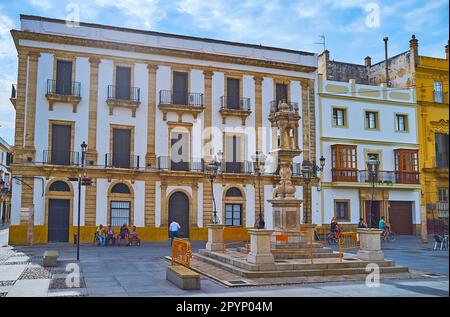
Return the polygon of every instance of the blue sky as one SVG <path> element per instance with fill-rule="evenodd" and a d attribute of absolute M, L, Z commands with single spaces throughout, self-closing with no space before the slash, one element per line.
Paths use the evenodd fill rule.
<path fill-rule="evenodd" d="M 300 0 L 296 1 L 278 0 L 271 1 L 255 0 L 104 0 L 81 0 L 77 1 L 47 0 L 24 0 L 20 1 L 0 0 L 0 136 L 13 144 L 15 112 L 9 101 L 11 84 L 16 82 L 17 72 L 17 55 L 9 31 L 11 29 L 19 29 L 19 13 L 66 19 L 71 16 L 73 4 L 79 9 L 79 16 L 81 21 L 205 37 L 283 47 L 320 53 L 323 49 L 323 45 L 313 44 L 321 41 L 319 35 L 324 34 L 326 38 L 326 45 L 333 59 L 355 63 L 362 63 L 365 56 L 370 55 L 375 63 L 383 58 L 384 51 L 383 36 L 389 36 L 389 54 L 392 56 L 408 49 L 408 41 L 413 33 L 419 40 L 419 51 L 421 55 L 445 57 L 444 47 L 449 37 L 449 4 L 447 0 L 407 0 L 385 1 L 335 0 Z"/>

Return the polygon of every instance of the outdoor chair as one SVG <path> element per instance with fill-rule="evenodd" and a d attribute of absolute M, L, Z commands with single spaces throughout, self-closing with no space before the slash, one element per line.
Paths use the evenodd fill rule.
<path fill-rule="evenodd" d="M 439 244 L 440 244 L 439 250 L 446 249 L 448 249 L 448 242 L 449 236 L 447 235 L 439 235 L 435 234 L 434 236 L 435 242 L 433 250 L 435 250 L 437 249 Z"/>

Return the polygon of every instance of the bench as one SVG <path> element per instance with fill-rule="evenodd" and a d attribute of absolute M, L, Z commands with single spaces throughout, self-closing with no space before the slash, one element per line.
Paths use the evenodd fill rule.
<path fill-rule="evenodd" d="M 166 272 L 166 279 L 175 285 L 182 289 L 187 290 L 200 290 L 200 274 L 197 273 L 186 267 L 179 265 L 168 265 Z"/>
<path fill-rule="evenodd" d="M 59 256 L 59 252 L 56 250 L 47 250 L 49 251 L 45 251 L 43 257 L 43 265 L 44 267 L 57 266 Z"/>

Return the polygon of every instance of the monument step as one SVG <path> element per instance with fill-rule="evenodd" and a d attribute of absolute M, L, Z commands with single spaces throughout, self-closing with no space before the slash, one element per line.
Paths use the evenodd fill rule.
<path fill-rule="evenodd" d="M 295 252 L 300 250 L 305 251 L 309 251 L 306 249 L 294 249 L 292 253 L 289 253 L 290 250 L 282 250 L 287 252 L 279 253 L 273 252 L 275 253 L 273 253 L 275 257 L 285 258 L 289 259 L 289 258 L 293 259 L 298 258 L 306 258 L 309 256 L 305 254 L 299 254 Z M 338 253 L 333 253 L 333 250 L 329 248 L 324 248 L 322 249 L 314 249 L 313 254 L 315 259 L 316 258 L 330 258 L 339 257 Z M 236 248 L 236 251 L 246 254 L 247 253 L 247 249 L 243 247 L 238 247 L 240 248 Z"/>
<path fill-rule="evenodd" d="M 371 262 L 359 261 L 338 263 L 340 262 L 332 263 L 302 264 L 301 263 L 302 269 L 289 267 L 290 265 L 285 265 L 275 264 L 275 269 L 270 270 L 250 271 L 232 264 L 226 263 L 212 257 L 199 254 L 195 256 L 197 260 L 204 262 L 237 275 L 250 278 L 264 278 L 287 277 L 316 276 L 343 275 L 366 274 L 366 266 Z M 409 269 L 406 267 L 395 267 L 393 261 L 384 261 L 375 263 L 379 265 L 380 272 L 381 274 L 388 273 L 409 273 Z M 277 270 L 282 267 L 285 270 Z"/>

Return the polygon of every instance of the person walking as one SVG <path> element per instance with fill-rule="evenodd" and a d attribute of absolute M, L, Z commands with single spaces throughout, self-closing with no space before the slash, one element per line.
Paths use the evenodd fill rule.
<path fill-rule="evenodd" d="M 171 246 L 173 243 L 173 239 L 179 237 L 179 231 L 181 228 L 181 227 L 174 219 L 169 226 L 170 240 L 171 238 Z"/>

